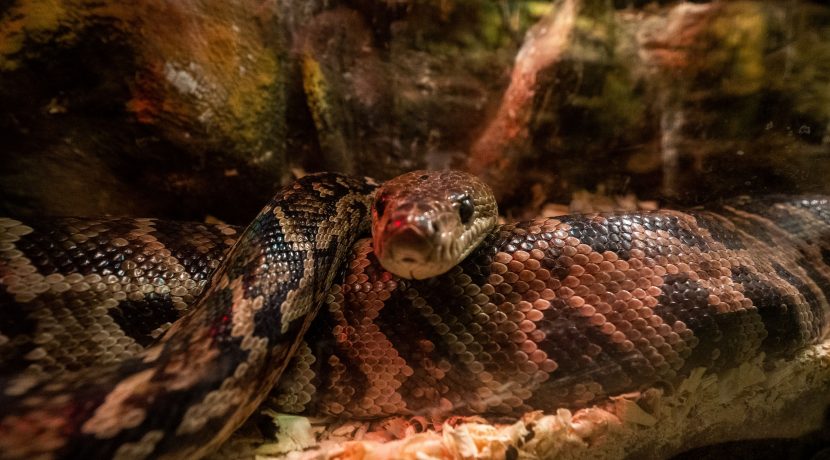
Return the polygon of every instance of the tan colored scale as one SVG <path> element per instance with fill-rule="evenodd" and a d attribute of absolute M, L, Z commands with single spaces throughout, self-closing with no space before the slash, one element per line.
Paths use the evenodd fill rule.
<path fill-rule="evenodd" d="M 370 417 L 388 413 L 401 413 L 404 408 L 399 391 L 401 381 L 412 374 L 412 370 L 397 353 L 393 344 L 387 341 L 383 334 L 373 322 L 388 296 L 396 287 L 389 272 L 374 280 L 365 270 L 369 264 L 365 256 L 372 249 L 369 240 L 362 240 L 354 247 L 357 255 L 350 267 L 350 272 L 341 288 L 333 290 L 328 301 L 328 309 L 335 324 L 332 332 L 338 347 L 348 352 L 350 366 L 354 366 L 364 375 L 369 376 L 368 383 L 360 388 L 360 399 L 349 401 L 351 394 L 345 399 L 336 395 L 321 402 L 325 411 L 337 414 L 347 411 L 359 417 Z M 349 385 L 351 375 L 333 361 L 333 370 L 339 377 L 334 377 L 340 385 Z M 356 308 L 343 309 L 347 297 Z"/>
<path fill-rule="evenodd" d="M 623 256 L 608 250 L 595 250 L 596 242 L 571 236 L 575 228 L 564 219 L 546 219 L 498 228 L 482 249 L 437 279 L 418 281 L 399 280 L 379 267 L 366 240 L 354 247 L 346 280 L 329 292 L 325 319 L 335 324 L 331 332 L 332 354 L 315 357 L 316 343 L 300 346 L 294 371 L 281 387 L 291 393 L 276 402 L 293 410 L 319 410 L 335 416 L 368 418 L 396 414 L 492 413 L 518 415 L 528 410 L 585 405 L 610 394 L 634 390 L 663 381 L 675 382 L 692 362 L 716 369 L 734 367 L 758 354 L 768 332 L 747 288 L 732 278 L 743 270 L 795 307 L 802 344 L 825 334 L 829 308 L 824 293 L 829 270 L 821 257 L 821 248 L 802 241 L 771 219 L 736 208 L 726 217 L 665 211 L 635 217 L 658 216 L 671 227 L 654 229 L 632 222 L 630 247 Z M 7 258 L 1 280 L 7 291 L 31 304 L 46 295 L 76 296 L 109 292 L 113 298 L 87 311 L 88 316 L 102 315 L 120 300 L 155 293 L 186 297 L 201 284 L 180 276 L 184 268 L 150 231 L 153 221 L 139 221 L 128 238 L 111 240 L 113 245 L 142 247 L 121 264 L 130 276 L 65 274 L 41 276 L 14 244 L 25 230 L 20 223 L 0 220 L 0 255 Z M 246 295 L 239 278 L 218 280 L 216 286 L 232 293 L 234 309 L 230 315 L 229 336 L 239 340 L 247 360 L 237 363 L 223 385 L 192 404 L 175 429 L 180 435 L 195 433 L 239 404 L 252 404 L 240 390 L 241 382 L 253 377 L 251 369 L 262 368 L 268 342 L 253 335 L 256 315 L 266 298 Z M 77 342 L 71 348 L 105 347 L 100 359 L 116 360 L 130 348 L 129 338 L 117 336 L 117 324 L 108 316 L 92 323 L 60 306 L 41 313 L 40 323 L 51 329 L 35 338 L 26 358 L 38 363 L 31 368 L 45 373 L 57 360 L 45 347 L 54 341 Z M 143 422 L 148 414 L 132 410 L 123 396 L 154 383 L 141 372 L 121 382 L 84 426 L 90 434 L 115 433 Z M 735 317 L 735 325 L 717 325 L 725 337 L 712 338 L 705 329 L 672 317 L 661 299 L 669 295 L 673 283 L 693 286 L 677 293 L 681 307 L 695 289 L 705 290 L 705 295 L 691 303 L 702 319 Z M 187 388 L 205 377 L 197 372 L 180 373 L 188 363 L 167 354 L 164 364 L 176 378 L 165 384 Z M 740 241 L 745 249 L 729 249 L 695 220 L 707 216 Z M 107 229 L 103 223 L 77 224 L 65 247 L 90 242 Z M 123 453 L 150 451 L 160 440 L 151 431 L 133 443 L 121 445 Z M 184 356 L 213 360 L 216 350 L 195 339 Z M 607 229 L 613 216 L 597 215 L 575 217 Z M 151 363 L 164 354 L 158 346 L 147 351 L 143 360 Z M 810 226 L 805 234 L 820 242 L 821 230 Z M 197 339 L 212 334 L 208 328 L 191 331 Z M 781 252 L 770 258 L 768 237 Z M 794 279 L 777 274 L 773 264 L 784 268 Z M 25 392 L 26 381 L 5 388 Z M 205 240 L 197 235 L 190 242 L 198 249 Z M 680 229 L 695 237 L 690 240 L 678 236 Z M 322 186 L 315 191 L 325 196 L 332 190 Z M 810 221 L 799 209 L 790 213 Z M 409 321 L 395 324 L 396 315 Z M 324 227 L 321 239 L 331 236 Z M 278 206 L 266 210 L 278 214 Z"/>
<path fill-rule="evenodd" d="M 125 276 L 73 273 L 40 275 L 31 260 L 13 246 L 19 238 L 32 232 L 32 228 L 10 219 L 0 219 L 0 240 L 10 244 L 0 252 L 0 262 L 5 268 L 0 284 L 32 313 L 39 326 L 33 338 L 18 336 L 15 340 L 30 340 L 36 346 L 23 357 L 31 362 L 27 369 L 16 376 L 6 390 L 6 394 L 20 394 L 41 380 L 69 371 L 79 370 L 92 365 L 120 362 L 141 352 L 143 348 L 112 319 L 109 313 L 125 300 L 141 301 L 148 294 L 171 295 L 172 303 L 178 308 L 185 310 L 201 292 L 207 280 L 193 281 L 177 259 L 152 234 L 155 220 L 138 218 L 132 221 L 132 229 L 124 235 L 109 240 L 110 247 L 117 249 L 129 246 L 139 249 L 126 257 L 119 267 L 125 272 Z M 95 238 L 108 236 L 118 219 L 90 220 L 75 219 L 62 230 L 74 234 L 63 242 L 64 249 L 69 250 L 80 244 L 91 244 Z M 196 237 L 206 249 L 213 244 L 206 234 L 208 230 Z M 160 328 L 150 334 L 159 337 L 165 328 Z M 224 232 L 235 230 L 225 227 Z"/>
<path fill-rule="evenodd" d="M 400 377 L 394 377 L 404 413 L 461 412 L 521 413 L 539 403 L 583 405 L 631 383 L 618 380 L 626 370 L 596 369 L 608 373 L 607 379 L 600 374 L 561 374 L 564 364 L 544 351 L 554 339 L 543 326 L 545 314 L 562 301 L 560 315 L 583 332 L 593 330 L 605 337 L 606 344 L 591 342 L 572 358 L 586 365 L 611 351 L 641 359 L 643 376 L 629 375 L 636 381 L 675 381 L 701 340 L 682 320 L 667 321 L 657 314 L 666 276 L 682 276 L 709 292 L 705 302 L 705 315 L 741 314 L 745 317 L 722 345 L 729 348 L 714 347 L 705 362 L 729 367 L 756 355 L 767 333 L 754 305 L 731 276 L 734 269 L 750 267 L 759 278 L 779 285 L 783 294 L 797 299 L 800 293 L 791 285 L 775 279 L 761 243 L 745 234 L 743 241 L 751 248 L 731 251 L 698 226 L 693 216 L 666 210 L 666 217 L 678 217 L 678 226 L 702 238 L 710 250 L 687 245 L 665 230 L 648 230 L 638 224 L 632 225 L 632 251 L 625 261 L 612 251 L 596 252 L 589 245 L 569 235 L 570 226 L 555 219 L 541 219 L 527 224 L 525 230 L 507 226 L 498 230 L 506 236 L 552 234 L 550 239 L 536 239 L 530 249 L 493 253 L 485 283 L 477 286 L 462 269 L 454 268 L 445 275 L 451 298 L 463 299 L 459 304 L 437 309 L 429 303 L 428 284 L 408 283 L 401 294 L 443 342 L 422 341 L 422 353 L 411 354 L 417 360 L 407 362 L 413 373 L 399 385 Z M 344 349 L 358 343 L 336 363 L 341 375 L 348 375 L 352 366 L 358 367 L 373 386 L 393 379 L 382 370 L 354 364 L 374 360 L 373 350 L 391 345 L 381 329 L 370 327 L 380 303 L 372 304 L 378 294 L 370 288 L 383 273 L 362 247 L 353 257 L 352 274 L 331 303 L 338 310 L 364 313 L 341 316 L 341 345 Z M 381 408 L 377 391 L 356 392 L 353 400 L 341 389 L 331 414 L 362 417 Z M 552 249 L 557 250 L 555 265 L 568 269 L 563 277 L 554 276 L 542 262 Z M 431 358 L 437 347 L 448 354 L 449 360 Z M 785 257 L 787 267 L 800 275 L 799 268 Z M 349 386 L 349 381 L 340 380 L 331 387 Z M 604 225 L 606 217 L 596 216 L 594 220 Z M 781 241 L 782 247 L 792 247 L 786 238 Z M 805 315 L 804 324 L 815 320 Z"/>

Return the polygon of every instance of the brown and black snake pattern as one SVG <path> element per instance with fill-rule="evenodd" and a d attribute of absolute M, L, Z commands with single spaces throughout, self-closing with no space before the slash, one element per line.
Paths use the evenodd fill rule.
<path fill-rule="evenodd" d="M 136 355 L 136 344 L 151 342 L 189 298 L 197 295 L 207 271 L 196 265 L 209 262 L 224 242 L 217 242 L 232 229 L 219 227 L 196 229 L 181 236 L 191 236 L 189 243 L 170 250 L 165 241 L 178 230 L 153 221 L 130 223 L 120 220 L 83 225 L 62 220 L 63 229 L 38 231 L 5 218 L 0 225 L 0 271 L 3 315 L 0 320 L 0 345 L 3 351 L 3 371 L 0 377 L 0 458 L 197 458 L 212 450 L 249 416 L 278 379 L 321 303 L 356 237 L 367 230 L 374 182 L 328 173 L 306 177 L 278 193 L 228 251 L 188 313 L 173 323 L 160 339 Z M 65 338 L 77 359 L 64 363 L 52 340 Z M 141 325 L 141 301 L 167 317 Z M 107 291 L 113 293 L 112 302 L 94 297 Z M 102 364 L 84 368 L 85 361 L 102 359 Z M 98 345 L 115 347 L 119 352 L 102 351 Z M 119 324 L 139 320 L 132 330 Z M 91 296 L 88 306 L 81 301 L 83 294 Z M 70 372 L 51 373 L 62 367 Z"/>
<path fill-rule="evenodd" d="M 738 201 L 691 212 L 669 211 L 566 216 L 499 226 L 478 249 L 447 274 L 426 280 L 400 280 L 378 266 L 368 239 L 354 245 L 342 283 L 333 287 L 275 393 L 275 401 L 286 410 L 360 418 L 402 414 L 520 414 L 526 410 L 584 406 L 602 397 L 664 382 L 671 384 L 697 366 L 716 370 L 733 367 L 762 352 L 778 357 L 827 336 L 830 292 L 830 201 L 825 197 L 771 197 Z M 0 303 L 13 314 L 0 316 L 0 348 L 3 360 L 0 433 L 0 456 L 14 458 L 43 452 L 58 455 L 106 454 L 135 459 L 164 452 L 179 455 L 200 453 L 222 439 L 263 398 L 274 376 L 260 366 L 257 375 L 239 364 L 252 362 L 243 338 L 223 347 L 221 353 L 178 345 L 175 337 L 199 337 L 200 326 L 226 339 L 238 337 L 226 329 L 241 323 L 255 332 L 243 337 L 270 336 L 280 358 L 288 352 L 281 335 L 279 311 L 257 316 L 252 298 L 216 276 L 207 291 L 225 289 L 224 304 L 237 306 L 200 317 L 201 302 L 155 346 L 141 352 L 200 292 L 211 267 L 234 237 L 234 228 L 146 221 L 112 220 L 90 224 L 69 220 L 24 224 L 0 220 Z M 63 381 L 44 377 L 62 366 L 71 370 L 108 359 L 122 360 L 101 377 Z M 271 238 L 263 255 L 302 271 L 301 250 L 291 256 Z M 216 272 L 261 287 L 232 262 L 246 244 L 245 239 Z M 154 389 L 145 369 L 176 376 L 163 382 L 172 396 Z M 229 424 L 229 400 L 246 407 Z M 110 411 L 109 425 L 94 422 L 102 407 Z M 110 356 L 101 341 L 121 346 L 119 356 Z M 236 373 L 257 380 L 240 389 Z M 298 229 L 281 226 L 276 233 L 285 239 Z M 284 218 L 271 205 L 263 215 Z M 156 399 L 146 397 L 145 385 L 157 392 Z M 63 348 L 52 344 L 57 340 L 70 340 Z M 234 391 L 217 395 L 227 384 Z M 330 258 L 322 266 L 336 270 Z M 195 373 L 180 373 L 186 365 Z"/>
<path fill-rule="evenodd" d="M 305 339 L 311 350 L 300 356 L 303 377 L 282 381 L 283 394 L 297 395 L 304 388 L 314 390 L 298 399 L 311 401 L 303 407 L 288 405 L 287 409 L 361 418 L 397 414 L 521 414 L 529 410 L 582 407 L 602 397 L 660 384 L 673 384 L 699 366 L 715 371 L 737 366 L 761 352 L 776 358 L 826 337 L 830 312 L 830 203 L 826 197 L 771 197 L 736 201 L 701 211 L 662 211 L 568 216 L 506 225 L 496 228 L 476 251 L 447 274 L 427 280 L 399 280 L 378 265 L 368 240 L 356 245 L 345 282 L 333 290 L 324 312 Z"/>

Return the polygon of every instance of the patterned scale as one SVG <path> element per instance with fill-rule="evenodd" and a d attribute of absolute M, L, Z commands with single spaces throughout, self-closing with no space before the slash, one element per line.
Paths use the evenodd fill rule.
<path fill-rule="evenodd" d="M 0 318 L 0 357 L 3 373 L 15 374 L 19 392 L 48 376 L 66 370 L 73 371 L 90 366 L 115 362 L 134 356 L 158 337 L 202 292 L 212 272 L 238 236 L 239 229 L 230 226 L 181 223 L 148 219 L 117 218 L 95 219 L 60 218 L 32 220 L 26 224 L 4 217 L 0 222 L 0 256 L 3 272 L 0 277 L 2 305 L 11 305 Z"/>
<path fill-rule="evenodd" d="M 33 222 L 31 227 L 5 218 L 0 227 L 0 309 L 17 312 L 3 317 L 0 346 L 4 346 L 0 390 L 0 458 L 198 458 L 215 449 L 255 410 L 281 375 L 337 274 L 358 234 L 368 231 L 370 205 L 376 184 L 371 180 L 332 174 L 306 175 L 277 193 L 226 252 L 237 232 L 233 228 L 139 220 L 60 221 L 56 227 Z"/>
<path fill-rule="evenodd" d="M 735 366 L 762 352 L 775 357 L 827 336 L 830 290 L 830 206 L 826 198 L 773 197 L 760 200 L 742 200 L 687 213 L 668 211 L 566 216 L 502 226 L 493 231 L 482 247 L 446 275 L 421 281 L 399 280 L 381 268 L 371 250 L 371 241 L 363 240 L 355 247 L 345 283 L 332 292 L 326 310 L 306 337 L 309 347 L 299 357 L 302 369 L 286 376 L 275 400 L 286 410 L 320 412 L 339 416 L 365 418 L 396 414 L 436 415 L 485 413 L 517 415 L 529 410 L 584 406 L 599 398 L 662 383 L 670 384 L 700 365 L 714 371 Z"/>
<path fill-rule="evenodd" d="M 342 283 L 334 286 L 273 394 L 273 401 L 286 411 L 364 418 L 404 414 L 448 415 L 482 413 L 516 415 L 528 410 L 584 406 L 601 397 L 665 382 L 670 384 L 700 365 L 715 371 L 737 365 L 760 352 L 777 357 L 827 336 L 830 290 L 830 203 L 826 197 L 772 197 L 737 201 L 687 213 L 669 211 L 564 216 L 501 226 L 492 231 L 478 249 L 445 275 L 420 281 L 399 279 L 379 266 L 368 239 L 354 244 Z M 0 315 L 0 348 L 3 372 L 28 377 L 2 387 L 7 397 L 23 391 L 51 372 L 79 368 L 102 360 L 123 361 L 152 341 L 191 304 L 239 231 L 231 227 L 127 219 L 34 221 L 26 224 L 0 219 L 0 303 L 8 314 Z M 276 264 L 297 264 L 281 254 L 285 239 L 263 242 L 265 252 Z M 301 234 L 279 208 L 273 210 L 287 236 Z M 226 276 L 246 279 L 235 265 L 228 266 Z"/>

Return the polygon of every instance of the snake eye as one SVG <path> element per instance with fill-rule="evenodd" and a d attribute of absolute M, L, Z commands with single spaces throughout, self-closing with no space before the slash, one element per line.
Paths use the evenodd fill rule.
<path fill-rule="evenodd" d="M 380 195 L 375 202 L 374 207 L 378 217 L 382 217 L 388 200 L 388 197 L 385 195 Z"/>
<path fill-rule="evenodd" d="M 463 225 L 469 223 L 473 216 L 475 208 L 473 200 L 467 196 L 463 196 L 459 201 L 458 213 Z"/>

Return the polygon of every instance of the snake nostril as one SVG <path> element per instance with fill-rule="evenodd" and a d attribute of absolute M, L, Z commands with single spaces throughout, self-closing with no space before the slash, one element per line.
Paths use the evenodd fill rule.
<path fill-rule="evenodd" d="M 437 223 L 435 222 L 431 222 L 430 224 L 430 228 L 433 233 L 439 233 L 439 228 Z"/>
<path fill-rule="evenodd" d="M 401 261 L 405 263 L 414 263 L 417 261 L 413 258 L 408 256 L 401 259 Z"/>

